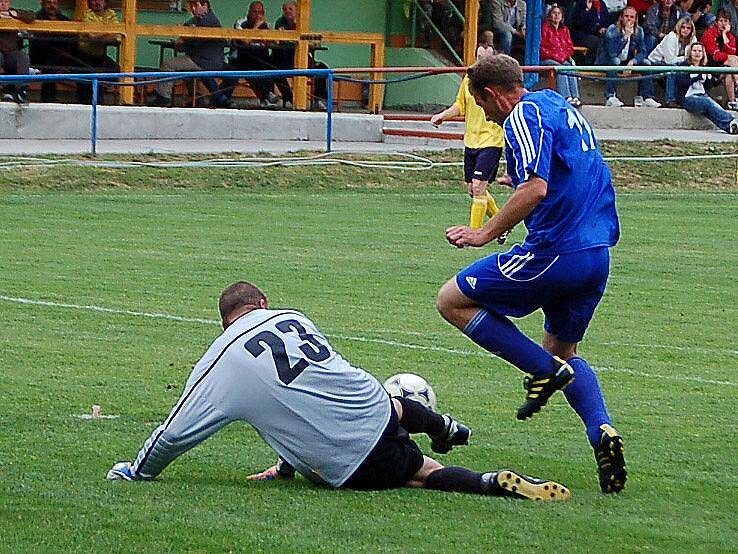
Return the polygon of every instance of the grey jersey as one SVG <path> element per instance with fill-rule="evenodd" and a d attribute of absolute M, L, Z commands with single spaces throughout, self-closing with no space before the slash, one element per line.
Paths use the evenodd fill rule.
<path fill-rule="evenodd" d="M 296 311 L 259 309 L 239 318 L 216 340 L 193 369 L 182 396 L 164 423 L 156 429 L 139 453 L 133 468 L 135 474 L 144 479 L 152 479 L 178 456 L 201 442 L 231 421 L 242 420 L 250 423 L 279 455 L 310 480 L 339 487 L 351 476 L 377 443 L 389 420 L 391 411 L 389 397 L 379 382 L 364 370 L 354 367 L 336 353 L 316 326 L 302 314 Z"/>

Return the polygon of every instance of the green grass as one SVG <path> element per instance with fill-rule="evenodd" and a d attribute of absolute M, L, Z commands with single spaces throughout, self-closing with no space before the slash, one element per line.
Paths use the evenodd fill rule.
<path fill-rule="evenodd" d="M 349 360 L 383 378 L 400 371 L 418 372 L 434 383 L 441 410 L 453 412 L 474 428 L 473 444 L 439 458 L 445 463 L 483 470 L 512 467 L 564 481 L 575 494 L 570 504 L 547 505 L 417 490 L 360 493 L 319 489 L 301 478 L 292 483 L 249 483 L 243 477 L 272 463 L 275 456 L 249 426 L 235 424 L 178 460 L 153 483 L 108 483 L 103 476 L 114 461 L 131 458 L 177 400 L 191 368 L 220 330 L 215 325 L 0 300 L 0 552 L 280 551 L 376 552 L 380 551 L 737 552 L 735 444 L 738 398 L 737 312 L 735 282 L 738 197 L 733 162 L 614 164 L 624 236 L 614 252 L 611 283 L 581 350 L 599 372 L 616 425 L 625 436 L 631 478 L 623 495 L 603 496 L 598 489 L 593 457 L 578 420 L 560 395 L 530 422 L 516 422 L 513 415 L 523 396 L 519 371 L 482 352 L 439 318 L 433 305 L 438 286 L 485 251 L 452 249 L 443 240 L 443 228 L 468 218 L 468 201 L 457 187 L 458 167 L 420 173 L 334 168 L 211 170 L 16 169 L 0 171 L 0 296 L 215 320 L 217 296 L 226 284 L 243 277 L 262 285 L 274 306 L 299 308 L 311 317 Z M 118 419 L 89 421 L 77 418 L 94 404 Z M 541 317 L 535 314 L 519 323 L 533 337 L 541 337 Z M 677 153 L 709 151 L 709 147 L 666 144 L 661 148 Z M 644 154 L 643 146 L 605 145 L 607 152 Z M 458 159 L 458 152 L 433 155 L 438 159 Z"/>

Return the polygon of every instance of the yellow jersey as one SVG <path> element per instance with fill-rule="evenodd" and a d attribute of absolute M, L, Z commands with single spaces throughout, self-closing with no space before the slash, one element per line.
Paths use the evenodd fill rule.
<path fill-rule="evenodd" d="M 82 22 L 104 23 L 108 24 L 113 23 L 118 23 L 118 19 L 115 11 L 111 9 L 106 9 L 102 16 L 98 16 L 90 9 L 83 11 Z M 100 57 L 105 55 L 107 48 L 105 45 L 93 42 L 85 38 L 85 35 L 82 35 L 79 40 L 79 49 L 83 52 L 91 56 Z"/>
<path fill-rule="evenodd" d="M 469 90 L 468 83 L 468 77 L 464 75 L 455 103 L 460 108 L 460 115 L 465 116 L 465 122 L 464 145 L 469 148 L 504 147 L 504 142 L 503 131 L 501 127 L 492 121 L 487 121 L 484 111 L 475 101 Z"/>

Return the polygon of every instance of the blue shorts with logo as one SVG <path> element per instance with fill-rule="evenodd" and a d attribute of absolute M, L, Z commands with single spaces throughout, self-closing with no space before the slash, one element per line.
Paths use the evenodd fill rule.
<path fill-rule="evenodd" d="M 502 148 L 496 147 L 490 147 L 474 149 L 466 147 L 464 151 L 464 182 L 471 183 L 473 179 L 485 181 L 490 181 L 495 178 L 498 170 L 499 163 L 502 153 Z"/>
<path fill-rule="evenodd" d="M 599 247 L 566 254 L 553 255 L 529 252 L 518 244 L 508 252 L 493 254 L 477 261 L 457 274 L 456 281 L 462 293 L 487 309 L 512 317 L 523 317 L 541 308 L 545 316 L 545 329 L 561 341 L 573 343 L 581 341 L 598 304 L 604 293 L 609 273 L 609 248 Z"/>

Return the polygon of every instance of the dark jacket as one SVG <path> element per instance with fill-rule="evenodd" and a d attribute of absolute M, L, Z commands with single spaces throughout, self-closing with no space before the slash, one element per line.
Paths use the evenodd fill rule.
<path fill-rule="evenodd" d="M 703 73 L 694 74 L 683 72 L 675 73 L 676 87 L 676 98 L 680 106 L 683 102 L 687 91 L 692 84 L 701 80 L 705 89 L 707 90 L 721 83 L 721 82 L 718 76 L 704 74 L 707 78 L 703 78 Z M 689 66 L 689 63 L 685 61 L 678 65 L 682 66 Z M 698 72 L 700 68 L 695 67 Z"/>
<path fill-rule="evenodd" d="M 571 33 L 574 44 L 578 44 L 582 38 L 590 35 L 599 36 L 599 30 L 604 27 L 606 28 L 609 20 L 609 13 L 604 1 L 601 1 L 601 10 L 599 13 L 593 6 L 588 12 L 586 8 L 586 0 L 579 0 L 574 7 L 571 18 Z"/>
<path fill-rule="evenodd" d="M 654 4 L 648 11 L 643 24 L 644 30 L 647 35 L 653 36 L 658 38 L 660 32 L 661 25 L 664 20 L 663 7 L 659 4 Z M 678 20 L 685 15 L 678 7 L 676 4 L 672 7 L 669 15 L 668 24 L 669 29 L 667 33 L 674 29 Z"/>
<path fill-rule="evenodd" d="M 224 49 L 226 42 L 220 39 L 186 39 L 182 47 L 183 52 L 187 54 L 195 63 L 205 70 L 211 71 L 222 70 L 224 63 Z M 222 27 L 220 22 L 213 12 L 209 12 L 202 17 L 193 17 L 185 23 L 186 26 L 205 27 Z"/>
<path fill-rule="evenodd" d="M 6 53 L 18 51 L 20 48 L 18 31 L 11 30 L 9 31 L 0 31 L 0 52 Z M 26 10 L 22 10 L 14 8 L 10 8 L 11 18 L 20 20 L 25 23 L 31 23 L 37 18 L 34 12 Z"/>

